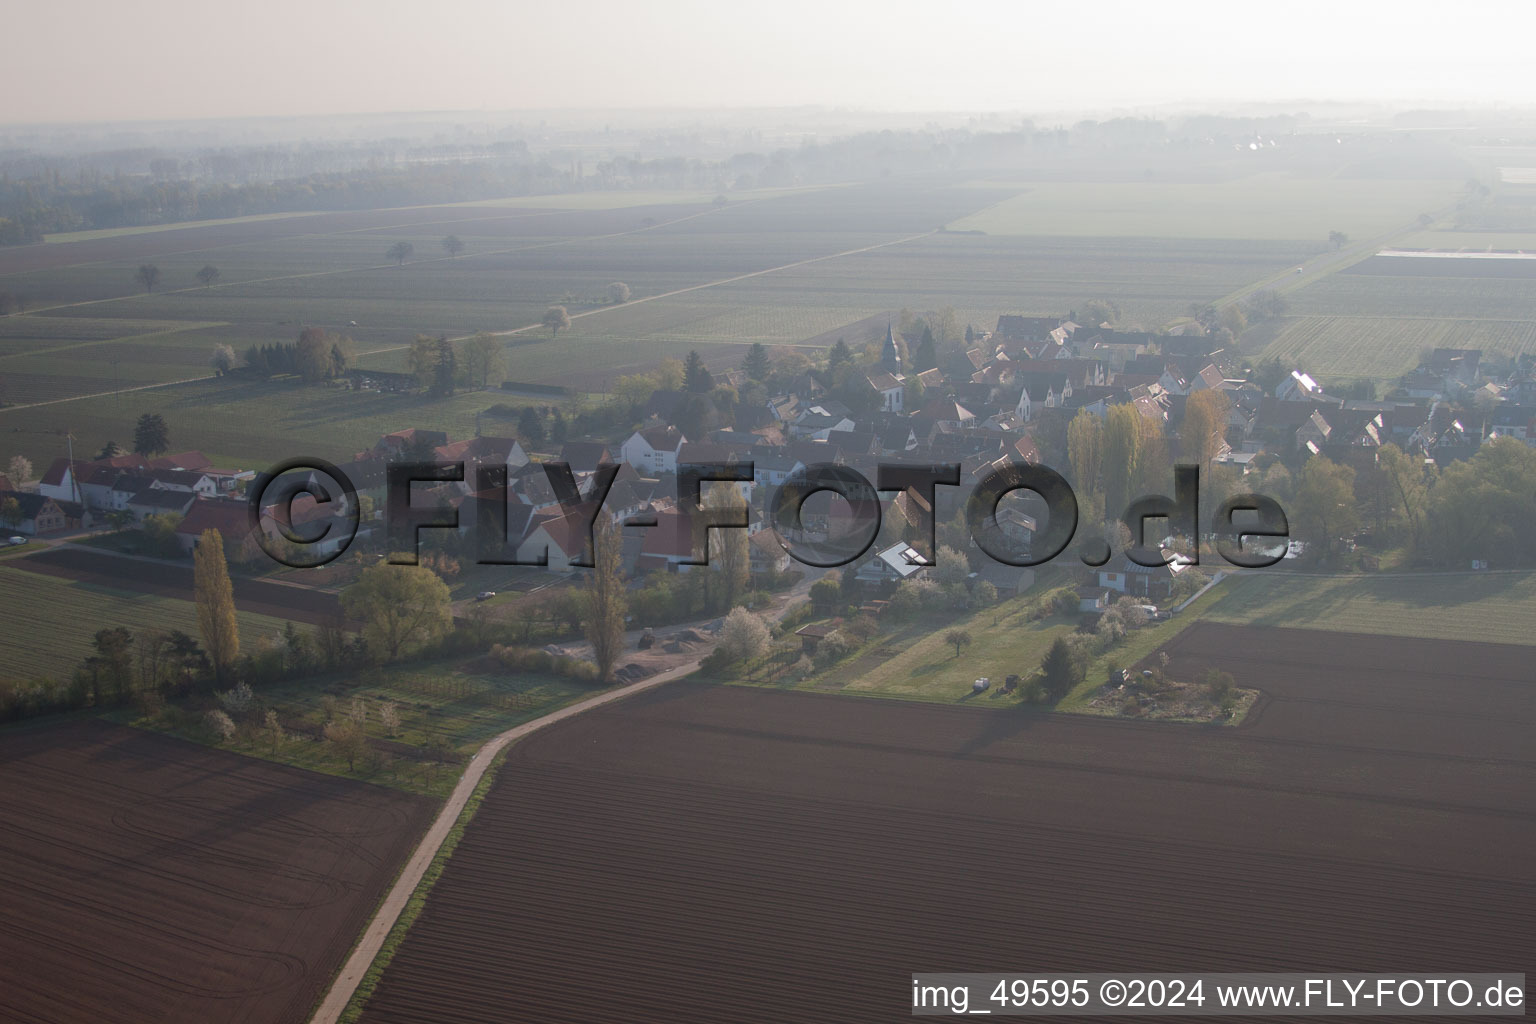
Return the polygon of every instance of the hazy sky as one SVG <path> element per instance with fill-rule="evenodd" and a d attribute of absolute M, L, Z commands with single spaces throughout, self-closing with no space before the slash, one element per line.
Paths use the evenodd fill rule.
<path fill-rule="evenodd" d="M 3 0 L 8 51 L 0 67 L 0 122 L 114 120 L 432 110 L 495 110 L 568 108 L 842 106 L 884 110 L 1053 111 L 1185 101 L 1402 99 L 1436 102 L 1536 103 L 1536 76 L 1529 70 L 1536 6 L 1531 0 L 1387 0 L 1278 0 L 1257 4 L 1233 0 L 1016 0 L 987 4 L 897 0 L 598 0 L 537 4 L 513 0 L 269 0 L 229 5 L 197 0 Z"/>

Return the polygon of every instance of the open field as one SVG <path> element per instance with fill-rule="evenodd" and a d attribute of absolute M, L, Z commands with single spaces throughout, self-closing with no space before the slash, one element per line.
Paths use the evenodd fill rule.
<path fill-rule="evenodd" d="M 789 345 L 829 336 L 898 310 L 955 307 L 960 321 L 989 327 L 1000 312 L 1065 311 L 1092 297 L 1114 297 L 1130 322 L 1154 326 L 1284 269 L 1317 250 L 1316 243 L 974 236 L 924 233 L 1010 194 L 1009 190 L 915 180 L 782 193 L 761 201 L 583 210 L 452 207 L 305 216 L 102 238 L 0 253 L 0 286 L 29 298 L 28 314 L 0 319 L 0 368 L 8 404 L 58 403 L 31 409 L 0 409 L 0 457 L 19 452 L 42 464 L 63 449 L 56 431 L 73 430 L 81 448 L 126 438 L 138 413 L 162 411 L 177 437 L 188 438 L 187 417 L 198 427 L 197 445 L 212 455 L 262 459 L 294 430 L 303 441 L 356 451 L 379 431 L 350 429 L 352 414 L 399 425 L 473 427 L 473 413 L 499 399 L 456 397 L 437 407 L 395 396 L 353 401 L 316 387 L 295 400 L 288 384 L 213 380 L 113 395 L 113 390 L 205 377 L 212 348 L 292 341 L 305 323 L 344 330 L 356 340 L 361 367 L 399 369 L 412 336 L 503 331 L 535 323 L 551 303 L 590 313 L 554 339 L 536 330 L 508 338 L 506 378 L 601 389 L 617 376 L 698 347 L 708 358 L 733 364 L 752 341 Z M 147 258 L 159 263 L 166 278 L 155 294 L 139 294 L 131 274 Z M 417 253 L 403 268 L 389 264 L 382 253 L 395 239 L 412 241 Z M 629 283 L 638 301 L 610 306 L 603 291 L 613 279 Z M 451 230 L 467 243 L 465 255 L 449 260 L 437 243 Z M 207 261 L 221 269 L 220 283 L 203 289 L 191 277 Z M 272 445 L 253 450 L 250 422 L 270 427 Z"/>
<path fill-rule="evenodd" d="M 180 564 L 144 560 L 81 547 L 57 547 L 37 554 L 23 562 L 15 563 L 12 568 L 80 582 L 84 585 L 189 601 L 193 599 L 193 573 L 190 558 Z M 239 610 L 266 617 L 288 619 L 315 624 L 332 621 L 342 613 L 336 595 L 304 587 L 245 577 L 236 572 L 232 579 L 235 603 Z"/>
<path fill-rule="evenodd" d="M 1460 320 L 1377 316 L 1310 316 L 1286 318 L 1275 337 L 1257 354 L 1259 359 L 1281 358 L 1288 365 L 1300 365 L 1318 379 L 1329 380 L 1365 378 L 1391 382 L 1414 369 L 1424 348 L 1472 348 L 1508 354 L 1536 351 L 1536 321 L 1477 319 Z"/>
<path fill-rule="evenodd" d="M 95 454 L 108 439 L 130 444 L 136 418 L 144 412 L 159 412 L 167 422 L 173 447 L 197 447 L 222 466 L 245 469 L 263 468 L 278 460 L 303 454 L 345 461 L 374 444 L 381 435 L 407 425 L 448 431 L 455 438 L 474 436 L 477 416 L 495 404 L 512 406 L 561 404 L 553 397 L 533 399 L 494 391 L 461 392 L 449 398 L 336 389 L 304 385 L 296 379 L 259 383 L 228 376 L 164 388 L 52 405 L 25 411 L 26 433 L 0 431 L 0 450 L 27 455 L 41 473 L 54 458 L 66 454 L 65 429 L 74 433 L 76 453 Z M 514 424 L 491 417 L 480 418 L 482 434 L 510 434 Z M 0 424 L 8 417 L 0 410 Z"/>
<path fill-rule="evenodd" d="M 457 205 L 472 207 L 498 207 L 529 209 L 604 210 L 640 206 L 658 206 L 676 204 L 711 204 L 720 193 L 705 190 L 685 189 L 671 190 L 646 189 L 642 190 L 612 190 L 509 197 L 502 199 L 472 201 Z M 818 191 L 829 186 L 801 186 L 797 187 L 767 188 L 728 192 L 727 199 L 730 203 L 756 201 L 804 192 Z"/>
<path fill-rule="evenodd" d="M 1536 350 L 1536 303 L 1531 296 L 1536 279 L 1536 260 L 1443 259 L 1372 256 L 1289 293 L 1292 315 L 1279 325 L 1263 325 L 1246 346 L 1263 345 L 1257 357 L 1299 361 L 1311 374 L 1330 379 L 1363 377 L 1390 382 L 1413 368 L 1424 347 L 1478 348 L 1507 356 Z M 1461 234 L 1453 232 L 1422 232 L 1403 243 L 1408 246 L 1440 244 L 1430 239 Z"/>
<path fill-rule="evenodd" d="M 1338 631 L 1391 636 L 1529 645 L 1536 643 L 1531 625 L 1536 619 L 1536 573 L 1468 573 L 1411 575 L 1388 577 L 1356 576 L 1299 576 L 1277 571 L 1239 573 L 1216 589 L 1223 596 L 1202 615 L 1211 622 Z"/>
<path fill-rule="evenodd" d="M 1444 207 L 1454 199 L 1456 183 L 1446 180 L 1389 180 L 1365 178 L 1301 177 L 1277 173 L 1266 173 L 1217 182 L 1020 182 L 1023 191 L 1013 198 L 951 223 L 952 230 L 974 230 L 997 235 L 1086 236 L 1182 239 L 1306 240 L 1324 247 L 1330 231 L 1341 230 L 1357 237 L 1368 237 L 1411 224 L 1419 214 Z"/>
<path fill-rule="evenodd" d="M 189 583 L 183 600 L 146 591 L 127 578 L 105 582 L 87 582 L 28 570 L 38 555 L 0 567 L 0 607 L 4 607 L 4 629 L 0 631 L 0 655 L 7 667 L 7 674 L 19 678 L 46 676 L 66 679 L 83 658 L 93 653 L 92 636 L 100 628 L 119 625 L 135 632 L 148 628 L 182 631 L 194 636 L 199 632 Z M 243 643 L 250 643 L 263 636 L 276 638 L 285 626 L 284 620 L 243 610 L 237 613 Z M 128 563 L 137 570 L 157 568 L 146 563 Z"/>
<path fill-rule="evenodd" d="M 1276 699 L 1252 728 L 1210 729 L 840 699 L 836 696 L 677 684 L 556 726 L 516 746 L 362 1014 L 364 1023 L 486 1021 L 512 1005 L 525 1018 L 642 1021 L 738 1021 L 895 1019 L 910 1012 L 907 976 L 913 970 L 960 970 L 998 961 L 1148 970 L 1432 970 L 1448 961 L 1481 970 L 1529 960 L 1536 950 L 1526 849 L 1536 837 L 1536 769 L 1527 744 L 1536 711 L 1524 650 L 1395 641 L 1371 649 L 1369 666 L 1351 657 L 1352 637 L 1199 629 L 1178 645 L 1177 664 L 1223 663 L 1247 686 L 1250 650 L 1266 654 Z M 1449 699 L 1467 715 L 1454 729 L 1442 728 Z"/>
<path fill-rule="evenodd" d="M 1535 261 L 1512 260 L 1412 259 L 1374 256 L 1290 294 L 1293 313 L 1311 316 L 1427 317 L 1457 320 L 1469 319 L 1536 320 L 1536 308 L 1530 300 Z"/>
<path fill-rule="evenodd" d="M 0 940 L 0 1017 L 39 1022 L 302 1022 L 430 817 L 432 802 L 372 786 L 302 772 L 97 721 L 8 729 L 0 749 L 0 798 L 7 827 L 0 843 L 0 867 L 7 880 L 7 926 Z"/>

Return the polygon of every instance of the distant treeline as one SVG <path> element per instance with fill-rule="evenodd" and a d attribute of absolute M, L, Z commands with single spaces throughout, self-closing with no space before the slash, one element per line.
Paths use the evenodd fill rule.
<path fill-rule="evenodd" d="M 589 165 L 580 153 L 557 149 L 534 155 L 523 142 L 502 141 L 447 150 L 399 150 L 385 143 L 343 150 L 269 147 L 182 154 L 146 148 L 57 157 L 25 152 L 0 158 L 0 246 L 38 242 L 49 233 L 123 228 L 277 213 L 350 210 L 469 201 L 506 196 L 633 188 L 690 188 L 721 191 L 850 180 L 888 173 L 1014 165 L 1033 154 L 1074 149 L 1097 154 L 1112 148 L 1154 148 L 1170 142 L 1215 143 L 1288 133 L 1300 125 L 1294 116 L 1266 118 L 1190 118 L 1176 123 L 1130 117 L 1043 130 L 1025 121 L 999 131 L 942 130 L 868 132 L 829 142 L 709 159 L 672 155 L 651 158 L 616 156 Z"/>
<path fill-rule="evenodd" d="M 33 179 L 21 182 L 0 182 L 0 245 L 14 245 L 40 241 L 47 233 L 145 226 L 276 213 L 353 210 L 467 201 L 498 196 L 560 191 L 570 185 L 570 175 L 539 163 L 511 165 L 467 164 L 422 166 L 310 176 L 267 183 L 201 185 L 191 180 L 148 180 L 129 178 L 95 184 Z"/>

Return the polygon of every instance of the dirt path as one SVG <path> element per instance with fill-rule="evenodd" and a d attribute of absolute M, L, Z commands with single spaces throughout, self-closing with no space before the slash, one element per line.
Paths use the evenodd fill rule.
<path fill-rule="evenodd" d="M 696 660 L 627 686 L 610 690 L 503 732 L 486 743 L 472 756 L 466 770 L 384 900 L 311 1019 L 309 1024 L 334 1024 L 342 1014 L 385 941 L 492 761 L 503 749 L 516 740 L 552 724 L 687 675 L 699 667 Z"/>
<path fill-rule="evenodd" d="M 598 694 L 503 732 L 489 740 L 473 756 L 454 789 L 379 908 L 312 1017 L 309 1024 L 336 1024 L 422 879 L 494 758 L 511 743 L 547 726 L 689 675 L 699 667 L 700 658 L 690 653 L 687 660 L 640 681 Z M 809 575 L 797 585 L 776 598 L 769 615 L 775 621 L 809 591 L 812 580 Z M 641 632 L 626 635 L 626 648 L 630 648 Z M 673 627 L 669 632 L 696 626 L 707 620 Z"/>

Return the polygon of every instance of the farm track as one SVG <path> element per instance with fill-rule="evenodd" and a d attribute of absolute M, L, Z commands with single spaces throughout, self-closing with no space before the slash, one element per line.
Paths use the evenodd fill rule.
<path fill-rule="evenodd" d="M 7 731 L 0 745 L 0 867 L 7 879 L 7 927 L 0 937 L 0 1019 L 35 1022 L 300 1022 L 431 813 L 431 802 L 377 787 L 326 777 L 93 720 L 78 720 Z"/>
<path fill-rule="evenodd" d="M 680 683 L 574 718 L 517 746 L 362 1014 L 365 1024 L 472 1021 L 874 1021 L 906 1017 L 910 972 L 953 970 L 1512 970 L 1536 956 L 1535 900 L 1527 852 L 1536 836 L 1536 767 L 1529 754 L 1536 707 L 1526 648 L 1198 624 L 1168 646 L 1179 676 L 1216 664 L 1267 694 L 1259 720 L 1235 730 L 861 701 L 830 696 Z"/>

